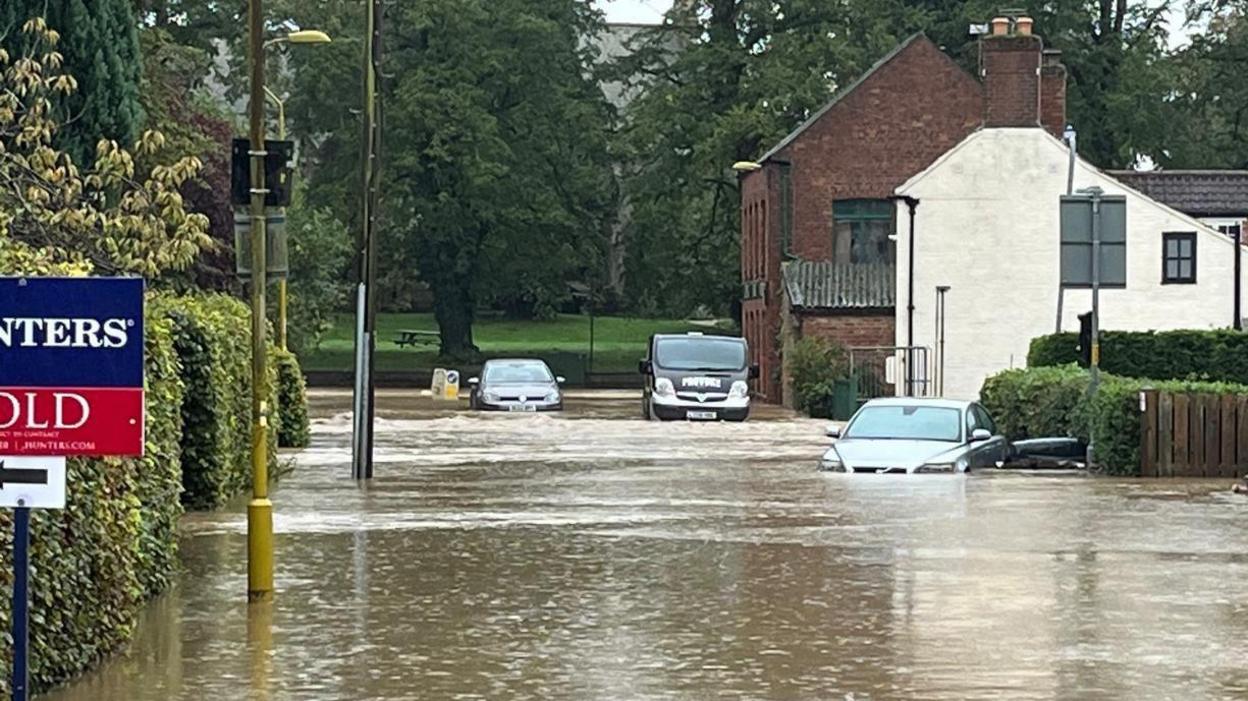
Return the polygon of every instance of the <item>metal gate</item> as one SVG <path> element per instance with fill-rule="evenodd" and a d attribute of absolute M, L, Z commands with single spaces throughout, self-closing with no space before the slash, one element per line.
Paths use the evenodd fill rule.
<path fill-rule="evenodd" d="M 850 375 L 857 387 L 857 404 L 877 397 L 900 396 L 913 396 L 920 397 L 931 396 L 930 349 L 922 346 L 904 347 L 858 347 L 849 349 Z"/>

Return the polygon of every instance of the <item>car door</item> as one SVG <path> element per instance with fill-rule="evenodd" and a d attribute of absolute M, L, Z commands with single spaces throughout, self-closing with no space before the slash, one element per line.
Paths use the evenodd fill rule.
<path fill-rule="evenodd" d="M 968 410 L 968 415 L 973 417 L 974 427 L 985 429 L 991 434 L 991 438 L 972 444 L 972 465 L 980 469 L 994 467 L 1006 458 L 1006 442 L 988 412 L 980 404 L 972 403 Z"/>

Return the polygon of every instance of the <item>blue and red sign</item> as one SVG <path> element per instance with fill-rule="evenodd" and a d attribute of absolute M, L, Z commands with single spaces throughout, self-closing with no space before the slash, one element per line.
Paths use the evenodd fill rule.
<path fill-rule="evenodd" d="M 144 450 L 144 340 L 143 323 L 144 281 L 138 278 L 0 278 L 0 456 L 138 456 Z"/>

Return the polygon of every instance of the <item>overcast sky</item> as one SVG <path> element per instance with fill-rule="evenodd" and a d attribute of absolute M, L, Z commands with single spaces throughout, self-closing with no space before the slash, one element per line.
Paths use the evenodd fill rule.
<path fill-rule="evenodd" d="M 671 6 L 671 0 L 597 0 L 598 6 L 604 10 L 609 22 L 632 23 L 657 23 L 661 20 L 662 16 Z"/>
<path fill-rule="evenodd" d="M 658 23 L 663 15 L 671 6 L 671 0 L 595 0 L 605 12 L 609 22 L 633 23 Z M 1177 8 L 1171 11 L 1170 24 L 1172 29 L 1181 26 L 1183 19 L 1182 9 Z M 1176 47 L 1187 42 L 1187 38 L 1183 32 L 1173 31 L 1170 38 L 1171 45 Z M 1154 2 L 1159 0 L 1150 0 L 1150 5 Z"/>

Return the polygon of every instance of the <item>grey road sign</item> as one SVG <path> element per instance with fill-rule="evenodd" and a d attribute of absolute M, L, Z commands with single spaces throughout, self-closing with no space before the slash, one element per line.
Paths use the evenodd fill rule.
<path fill-rule="evenodd" d="M 1093 198 L 1089 195 L 1077 195 L 1061 196 L 1060 208 L 1061 236 L 1061 283 L 1063 287 L 1090 287 L 1093 281 L 1092 266 L 1094 228 L 1100 239 L 1100 286 L 1105 287 L 1126 287 L 1126 200 L 1124 196 L 1104 195 L 1100 197 L 1100 220 L 1098 228 L 1093 215 Z"/>

